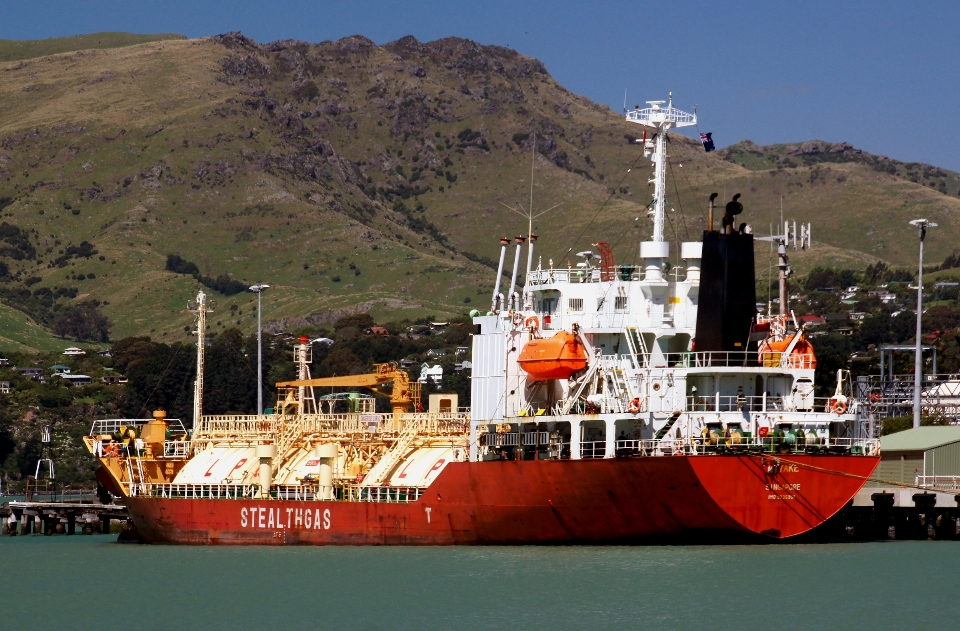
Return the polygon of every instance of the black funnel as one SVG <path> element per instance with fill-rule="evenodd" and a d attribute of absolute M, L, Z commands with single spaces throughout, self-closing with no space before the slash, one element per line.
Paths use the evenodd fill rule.
<path fill-rule="evenodd" d="M 756 302 L 753 235 L 736 232 L 725 234 L 717 232 L 704 232 L 695 345 L 696 352 L 713 351 L 725 351 L 732 354 L 726 357 L 716 357 L 712 365 L 742 365 L 746 359 L 751 328 L 757 313 Z"/>

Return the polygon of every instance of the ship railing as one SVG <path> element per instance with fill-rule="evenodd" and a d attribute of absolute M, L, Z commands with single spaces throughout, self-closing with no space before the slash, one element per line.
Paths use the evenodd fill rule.
<path fill-rule="evenodd" d="M 923 488 L 940 489 L 946 489 L 955 490 L 960 489 L 960 476 L 952 475 L 917 475 L 915 478 L 915 485 Z"/>
<path fill-rule="evenodd" d="M 514 433 L 487 433 L 481 435 L 481 445 L 489 447 L 499 447 L 518 446 L 520 441 L 520 433 L 512 432 Z"/>
<path fill-rule="evenodd" d="M 296 426 L 296 434 L 324 433 L 323 432 L 348 434 L 390 432 L 395 431 L 393 413 L 344 413 L 340 414 L 307 414 L 294 417 L 281 417 L 277 415 L 239 415 L 205 416 L 199 424 L 193 438 L 198 441 L 213 441 L 225 439 L 244 438 L 257 440 L 274 439 L 285 427 L 288 432 L 292 424 Z M 418 423 L 419 431 L 433 433 L 465 433 L 469 429 L 470 414 L 459 410 L 455 412 L 433 413 L 405 413 L 400 416 L 401 423 Z"/>
<path fill-rule="evenodd" d="M 191 446 L 191 441 L 181 440 L 169 440 L 164 442 L 163 458 L 186 458 L 189 454 Z"/>
<path fill-rule="evenodd" d="M 425 488 L 414 487 L 374 486 L 346 485 L 341 488 L 341 498 L 346 501 L 361 502 L 407 503 L 416 501 L 424 492 Z"/>
<path fill-rule="evenodd" d="M 751 396 L 709 394 L 686 396 L 686 412 L 734 412 L 741 411 L 752 412 L 775 411 L 802 412 L 827 412 L 837 414 L 854 414 L 859 401 L 848 397 L 845 403 L 835 401 L 833 397 L 818 397 L 798 395 L 764 396 Z"/>
<path fill-rule="evenodd" d="M 536 432 L 490 433 L 480 434 L 481 446 L 494 447 L 523 446 L 545 446 L 550 444 L 550 433 L 546 431 L 534 431 Z"/>
<path fill-rule="evenodd" d="M 260 486 L 256 484 L 235 484 L 229 483 L 217 484 L 143 483 L 131 486 L 131 495 L 171 499 L 255 499 L 260 497 Z"/>
<path fill-rule="evenodd" d="M 128 427 L 140 428 L 148 423 L 156 420 L 151 418 L 149 419 L 99 419 L 94 421 L 89 436 L 110 435 L 119 433 L 121 427 Z M 163 419 L 168 426 L 168 430 L 175 434 L 186 434 L 187 431 L 183 423 L 180 419 Z"/>
<path fill-rule="evenodd" d="M 604 458 L 606 454 L 606 441 L 584 441 L 580 443 L 580 457 L 583 459 Z"/>
<path fill-rule="evenodd" d="M 671 439 L 621 439 L 616 441 L 616 456 L 655 456 L 698 455 L 722 453 L 752 453 L 803 454 L 874 455 L 879 454 L 879 441 L 874 439 L 840 438 L 812 436 L 799 437 L 790 435 L 758 437 L 738 435 L 696 438 Z"/>
<path fill-rule="evenodd" d="M 302 501 L 312 501 L 317 499 L 317 492 L 320 488 L 316 486 L 294 484 L 296 485 L 275 485 L 271 487 L 271 497 L 275 499 Z M 326 488 L 332 490 L 331 486 Z"/>
<path fill-rule="evenodd" d="M 203 417 L 198 423 L 194 430 L 193 439 L 208 439 L 255 436 L 260 437 L 271 437 L 277 433 L 279 415 L 212 415 Z"/>

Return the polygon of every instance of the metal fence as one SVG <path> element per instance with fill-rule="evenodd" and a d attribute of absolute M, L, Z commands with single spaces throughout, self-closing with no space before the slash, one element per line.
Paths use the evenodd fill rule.
<path fill-rule="evenodd" d="M 862 411 L 864 415 L 871 415 L 875 421 L 901 416 L 909 416 L 913 414 L 913 403 L 915 382 L 913 373 L 901 375 L 881 375 L 859 376 L 856 383 L 856 395 L 859 400 L 869 403 L 869 408 Z M 960 423 L 960 374 L 930 374 L 923 376 L 921 383 L 921 414 L 945 419 L 952 424 Z"/>

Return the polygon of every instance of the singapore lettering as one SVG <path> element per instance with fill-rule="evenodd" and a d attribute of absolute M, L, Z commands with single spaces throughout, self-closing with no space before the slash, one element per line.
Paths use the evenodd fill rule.
<path fill-rule="evenodd" d="M 253 508 L 241 507 L 241 527 L 248 528 L 276 530 L 289 529 L 310 530 L 331 529 L 331 514 L 330 509 L 313 509 L 270 507 L 251 507 Z"/>

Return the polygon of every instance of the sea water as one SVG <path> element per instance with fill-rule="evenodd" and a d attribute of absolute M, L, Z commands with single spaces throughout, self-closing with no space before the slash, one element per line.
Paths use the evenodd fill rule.
<path fill-rule="evenodd" d="M 144 630 L 278 629 L 437 630 L 506 629 L 725 629 L 770 631 L 784 629 L 940 629 L 960 627 L 960 599 L 956 597 L 960 542 L 919 541 L 828 545 L 587 547 L 199 547 L 117 544 L 115 536 L 11 536 L 0 539 L 0 565 L 4 579 L 0 591 L 0 629 L 102 630 L 121 628 Z"/>

